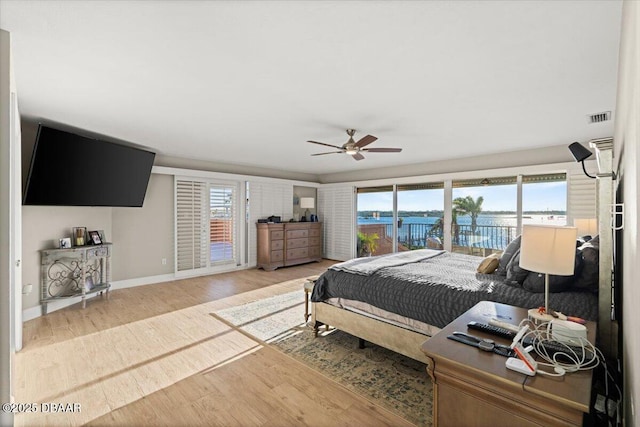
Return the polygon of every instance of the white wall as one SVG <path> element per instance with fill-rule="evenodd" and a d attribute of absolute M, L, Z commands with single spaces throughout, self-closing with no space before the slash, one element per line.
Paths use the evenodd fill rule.
<path fill-rule="evenodd" d="M 637 325 L 640 318 L 638 307 L 640 300 L 640 286 L 638 286 L 638 271 L 637 267 L 640 263 L 640 223 L 639 219 L 640 205 L 638 194 L 640 187 L 640 175 L 638 171 L 638 164 L 640 145 L 640 7 L 637 1 L 625 1 L 622 16 L 623 21 L 621 38 L 619 74 L 614 142 L 614 161 L 617 162 L 619 192 L 622 196 L 624 204 L 625 223 L 622 246 L 623 267 L 622 278 L 623 293 L 622 298 L 623 313 L 622 322 L 623 333 L 622 340 L 622 352 L 624 375 L 624 405 L 625 425 L 630 426 L 640 425 L 639 407 L 640 403 L 640 336 L 637 329 Z"/>

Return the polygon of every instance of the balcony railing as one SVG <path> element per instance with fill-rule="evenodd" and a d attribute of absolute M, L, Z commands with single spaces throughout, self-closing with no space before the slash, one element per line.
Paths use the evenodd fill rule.
<path fill-rule="evenodd" d="M 503 250 L 516 236 L 516 226 L 477 225 L 474 231 L 470 225 L 456 225 L 452 231 L 452 244 L 455 246 L 464 246 L 476 248 L 499 250 Z M 404 246 L 408 249 L 418 249 L 427 247 L 427 239 L 430 237 L 436 237 L 443 241 L 443 233 L 441 228 L 435 227 L 431 224 L 407 223 L 398 227 L 398 243 Z M 384 236 L 392 236 L 393 228 L 394 224 L 381 224 L 378 226 L 384 226 Z"/>

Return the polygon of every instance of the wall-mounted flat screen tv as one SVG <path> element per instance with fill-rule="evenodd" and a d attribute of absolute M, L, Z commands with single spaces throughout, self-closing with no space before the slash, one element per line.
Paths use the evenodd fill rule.
<path fill-rule="evenodd" d="M 86 137 L 40 124 L 32 157 L 23 200 L 23 205 L 92 206 L 131 207 L 142 207 L 156 153 L 128 146 Z"/>

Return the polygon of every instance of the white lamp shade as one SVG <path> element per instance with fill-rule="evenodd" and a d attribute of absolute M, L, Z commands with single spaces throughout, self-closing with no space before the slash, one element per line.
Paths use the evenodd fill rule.
<path fill-rule="evenodd" d="M 300 198 L 300 208 L 305 209 L 313 209 L 315 205 L 315 199 L 311 197 L 304 197 Z"/>
<path fill-rule="evenodd" d="M 519 264 L 521 268 L 534 272 L 568 276 L 574 274 L 577 232 L 577 228 L 573 227 L 565 227 L 534 225 L 524 225 L 523 229 L 520 252 L 520 259 Z"/>
<path fill-rule="evenodd" d="M 578 219 L 574 219 L 574 225 L 577 229 L 578 236 L 590 235 L 591 236 L 598 234 L 598 226 L 596 218 L 582 218 Z"/>

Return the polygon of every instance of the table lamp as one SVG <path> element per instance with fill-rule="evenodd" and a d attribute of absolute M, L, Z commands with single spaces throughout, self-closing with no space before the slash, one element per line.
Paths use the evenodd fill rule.
<path fill-rule="evenodd" d="M 545 297 L 544 316 L 533 316 L 540 320 L 548 321 L 553 318 L 549 313 L 549 274 L 568 276 L 574 274 L 577 232 L 577 227 L 568 227 L 537 225 L 523 225 L 519 264 L 522 269 L 545 274 Z M 539 310 L 534 309 L 529 312 L 530 316 Z"/>
<path fill-rule="evenodd" d="M 596 218 L 579 218 L 574 220 L 574 225 L 577 229 L 578 236 L 588 236 L 591 238 L 598 234 L 598 224 Z"/>
<path fill-rule="evenodd" d="M 313 209 L 315 206 L 315 199 L 312 197 L 301 197 L 300 200 L 300 208 L 302 209 L 306 209 L 305 214 L 302 220 L 302 221 L 306 221 L 309 219 L 309 215 L 310 213 L 309 209 Z"/>

